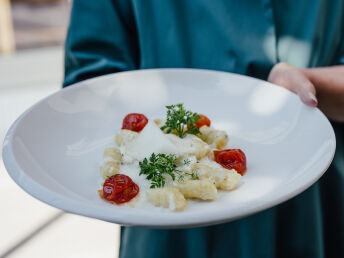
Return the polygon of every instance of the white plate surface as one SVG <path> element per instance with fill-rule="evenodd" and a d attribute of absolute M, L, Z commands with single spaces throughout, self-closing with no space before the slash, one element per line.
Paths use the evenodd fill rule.
<path fill-rule="evenodd" d="M 191 69 L 154 69 L 119 73 L 100 77 L 82 82 L 62 90 L 44 99 L 32 107 L 17 119 L 8 132 L 4 142 L 3 159 L 8 172 L 15 182 L 31 195 L 44 202 L 69 212 L 121 224 L 171 228 L 207 225 L 233 220 L 268 208 L 294 197 L 317 181 L 327 169 L 335 152 L 335 136 L 329 121 L 318 109 L 308 107 L 301 103 L 297 96 L 275 85 L 248 77 L 229 73 Z M 141 209 L 108 204 L 99 198 L 98 193 L 100 177 L 98 169 L 104 147 L 113 144 L 113 134 L 120 129 L 123 117 L 130 112 L 144 113 L 149 118 L 162 118 L 166 115 L 164 105 L 182 103 L 190 110 L 207 115 L 212 121 L 213 126 L 227 131 L 230 137 L 230 148 L 241 148 L 247 154 L 248 170 L 239 188 L 234 191 L 220 194 L 216 202 L 191 202 L 185 212 L 171 212 Z"/>

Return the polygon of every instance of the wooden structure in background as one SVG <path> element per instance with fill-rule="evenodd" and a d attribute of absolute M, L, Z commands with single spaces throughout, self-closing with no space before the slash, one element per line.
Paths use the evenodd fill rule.
<path fill-rule="evenodd" d="M 13 28 L 11 13 L 10 2 L 9 0 L 0 0 L 0 54 L 5 54 L 12 53 L 15 49 L 14 35 Z"/>

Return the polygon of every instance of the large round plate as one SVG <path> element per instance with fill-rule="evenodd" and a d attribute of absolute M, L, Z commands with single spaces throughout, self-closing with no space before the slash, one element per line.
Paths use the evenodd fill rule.
<path fill-rule="evenodd" d="M 284 89 L 260 80 L 230 73 L 190 69 L 154 69 L 119 73 L 100 77 L 82 82 L 62 90 L 44 99 L 22 114 L 11 127 L 5 139 L 3 151 L 3 159 L 8 172 L 14 181 L 27 192 L 38 199 L 53 206 L 69 212 L 121 224 L 171 228 L 207 225 L 229 221 L 258 212 L 290 199 L 303 191 L 319 179 L 329 166 L 335 151 L 335 136 L 329 121 L 318 109 L 308 107 L 301 103 L 298 97 Z M 231 192 L 220 194 L 216 202 L 192 202 L 184 212 L 155 211 L 108 204 L 99 198 L 98 193 L 100 178 L 98 168 L 104 147 L 113 144 L 113 134 L 120 129 L 122 120 L 127 113 L 136 112 L 144 113 L 151 119 L 165 116 L 165 104 L 183 103 L 188 109 L 205 114 L 211 119 L 214 127 L 228 131 L 230 138 L 230 147 L 244 149 L 248 160 L 248 170 L 239 188 Z"/>

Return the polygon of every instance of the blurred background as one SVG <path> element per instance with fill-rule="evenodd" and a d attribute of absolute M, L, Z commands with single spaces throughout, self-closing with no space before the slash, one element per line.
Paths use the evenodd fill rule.
<path fill-rule="evenodd" d="M 71 1 L 65 0 L 0 0 L 0 143 L 1 151 L 4 137 L 11 124 L 22 112 L 42 98 L 59 90 L 63 79 L 63 47 L 69 20 Z M 112 224 L 65 213 L 47 205 L 35 199 L 24 192 L 9 178 L 1 158 L 0 163 L 0 258 L 9 257 L 39 258 L 44 257 L 54 258 L 61 257 L 67 258 L 72 257 L 80 258 L 99 257 L 117 257 L 119 242 L 119 226 Z"/>

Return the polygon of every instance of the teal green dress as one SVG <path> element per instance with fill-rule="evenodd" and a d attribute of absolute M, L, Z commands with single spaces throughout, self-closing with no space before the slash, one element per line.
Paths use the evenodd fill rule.
<path fill-rule="evenodd" d="M 344 63 L 344 1 L 340 0 L 215 0 L 101 0 L 97 1 L 74 0 L 69 30 L 66 42 L 65 61 L 65 77 L 64 86 L 86 79 L 104 74 L 135 69 L 177 67 L 204 68 L 232 72 L 265 79 L 274 64 L 283 61 L 299 67 L 329 66 Z M 161 257 L 182 258 L 229 257 L 242 258 L 303 257 L 317 258 L 328 257 L 344 258 L 344 153 L 343 124 L 334 124 L 337 140 L 337 150 L 333 163 L 325 175 L 313 186 L 298 196 L 280 205 L 254 215 L 229 223 L 208 227 L 172 230 L 163 230 L 134 227 L 122 227 L 120 253 L 120 258 Z"/>

